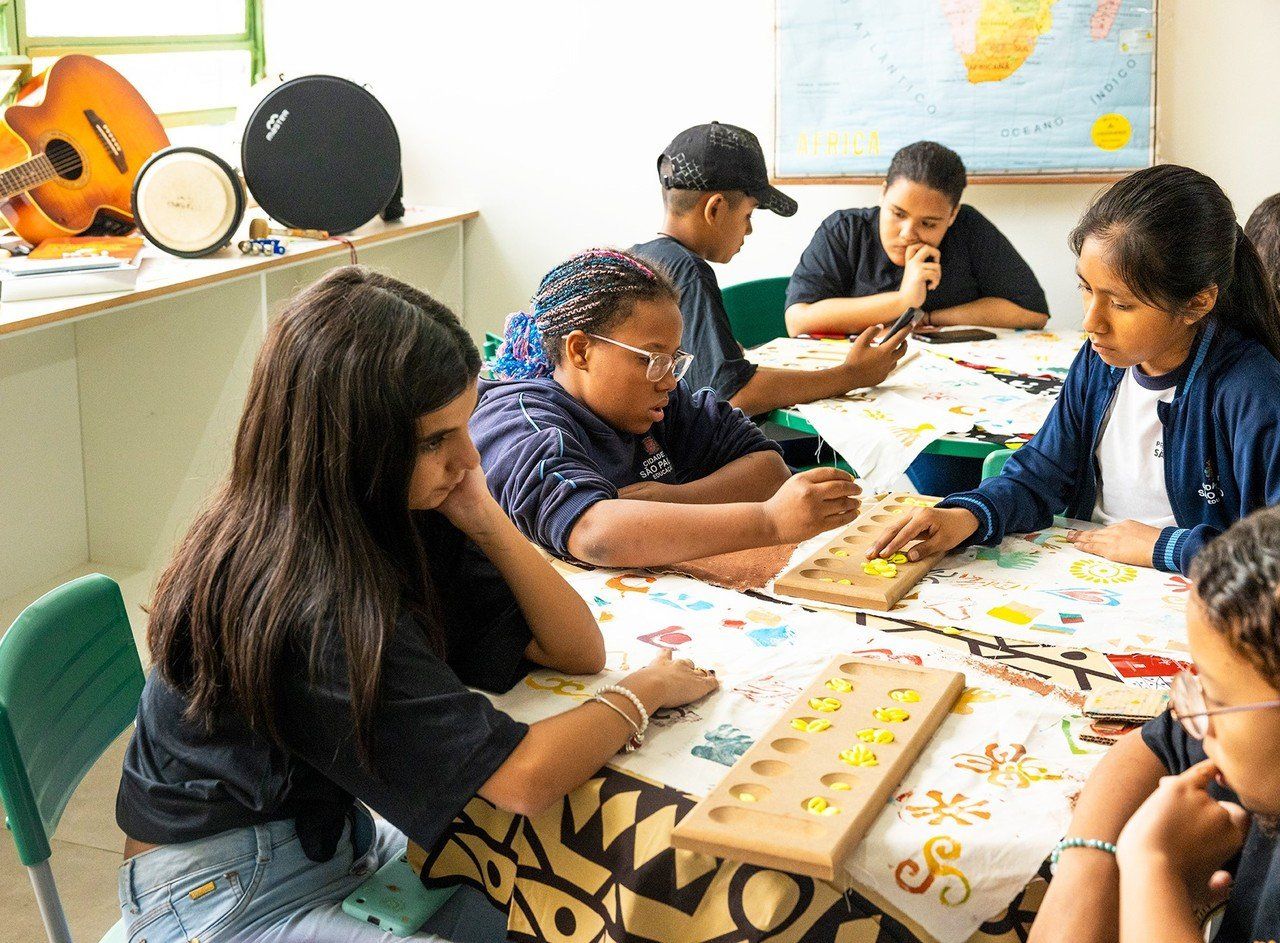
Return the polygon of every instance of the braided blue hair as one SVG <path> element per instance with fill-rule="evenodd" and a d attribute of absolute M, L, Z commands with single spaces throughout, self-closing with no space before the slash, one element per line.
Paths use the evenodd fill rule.
<path fill-rule="evenodd" d="M 599 331 L 630 310 L 630 303 L 639 300 L 671 299 L 678 302 L 678 292 L 665 274 L 632 254 L 611 249 L 596 248 L 579 254 L 553 268 L 542 280 L 530 303 L 531 312 L 517 312 L 508 317 L 504 330 L 504 338 L 489 366 L 492 375 L 498 379 L 530 379 L 551 375 L 558 360 L 561 338 L 575 330 Z"/>

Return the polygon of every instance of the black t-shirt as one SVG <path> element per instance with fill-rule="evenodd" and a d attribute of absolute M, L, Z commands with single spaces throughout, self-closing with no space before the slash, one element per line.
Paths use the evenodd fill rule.
<path fill-rule="evenodd" d="M 715 274 L 707 262 L 669 236 L 662 236 L 647 243 L 632 246 L 629 251 L 663 268 L 680 291 L 680 307 L 684 322 L 682 347 L 695 356 L 684 381 L 695 391 L 708 387 L 713 388 L 721 399 L 728 400 L 747 384 L 757 367 L 745 358 L 742 346 L 734 337 Z"/>
<path fill-rule="evenodd" d="M 1255 822 L 1250 828 L 1238 859 L 1227 866 L 1235 879 L 1220 929 L 1214 943 L 1250 943 L 1280 939 L 1280 848 L 1275 838 L 1267 837 Z M 1178 774 L 1207 758 L 1202 743 L 1189 736 L 1181 725 L 1166 712 L 1142 727 L 1142 739 L 1172 774 Z M 1213 782 L 1208 789 L 1215 799 L 1238 802 L 1237 795 Z"/>
<path fill-rule="evenodd" d="M 426 849 L 435 845 L 451 821 L 516 747 L 528 730 L 465 685 L 504 692 L 529 670 L 523 655 L 532 636 L 510 590 L 490 561 L 440 514 L 427 511 L 417 516 L 439 597 L 447 654 L 443 661 L 435 655 L 423 628 L 408 613 L 399 617 L 383 655 L 380 705 L 372 721 L 372 752 L 378 769 L 372 774 L 360 763 L 354 739 L 346 661 L 337 632 L 326 641 L 319 681 L 310 683 L 304 650 L 287 655 L 277 679 L 279 698 L 277 724 L 284 748 L 253 732 L 240 714 L 230 710 L 217 717 L 212 731 L 182 718 L 187 700 L 152 669 L 145 685 L 117 799 L 117 822 L 126 834 L 145 843 L 168 844 L 191 841 L 230 829 L 293 818 L 306 855 L 317 861 L 330 859 L 357 797 Z"/>
<path fill-rule="evenodd" d="M 922 307 L 926 312 L 945 309 L 988 297 L 1004 298 L 1029 310 L 1048 314 L 1046 297 L 1032 270 L 1006 237 L 976 209 L 963 204 L 940 244 L 942 278 L 937 286 L 929 291 Z M 880 207 L 838 210 L 823 221 L 806 249 L 789 281 L 786 304 L 812 303 L 835 297 L 862 297 L 899 289 L 905 268 L 895 265 L 886 254 L 878 232 Z"/>

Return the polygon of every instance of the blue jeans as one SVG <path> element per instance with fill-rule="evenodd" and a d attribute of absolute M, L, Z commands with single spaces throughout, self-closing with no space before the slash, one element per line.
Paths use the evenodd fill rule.
<path fill-rule="evenodd" d="M 401 832 L 361 811 L 353 826 L 349 823 L 330 862 L 312 862 L 303 852 L 292 820 L 227 831 L 202 840 L 165 846 L 132 857 L 119 869 L 119 897 L 128 943 L 242 943 L 313 943 L 386 943 L 395 939 L 388 932 L 346 914 L 340 906 L 345 897 L 388 860 L 403 852 L 406 840 Z M 454 943 L 492 943 L 506 939 L 506 914 L 494 907 L 482 893 L 465 885 L 410 939 Z"/>

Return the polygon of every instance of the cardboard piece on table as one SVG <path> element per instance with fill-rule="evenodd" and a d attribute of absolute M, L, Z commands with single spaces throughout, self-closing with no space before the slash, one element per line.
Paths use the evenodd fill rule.
<path fill-rule="evenodd" d="M 787 569 L 773 584 L 777 594 L 879 611 L 889 611 L 907 594 L 944 554 L 940 552 L 917 561 L 895 563 L 891 576 L 865 572 L 866 550 L 882 531 L 902 514 L 919 507 L 931 506 L 941 499 L 907 493 L 889 493 L 863 502 L 862 511 L 856 519 L 839 531 L 817 551 L 801 562 Z"/>
<path fill-rule="evenodd" d="M 1083 713 L 1087 718 L 1131 724 L 1141 724 L 1162 714 L 1168 706 L 1169 694 L 1167 690 L 1143 689 L 1131 687 L 1105 689 L 1092 692 L 1085 699 Z"/>
<path fill-rule="evenodd" d="M 672 831 L 673 847 L 832 881 L 843 880 L 843 866 L 958 699 L 966 684 L 963 673 L 867 660 L 845 655 L 833 659 L 773 726 L 733 766 L 716 789 L 699 803 Z"/>

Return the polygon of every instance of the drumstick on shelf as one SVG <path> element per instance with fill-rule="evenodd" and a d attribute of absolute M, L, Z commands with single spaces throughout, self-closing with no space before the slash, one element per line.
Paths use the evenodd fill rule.
<path fill-rule="evenodd" d="M 313 229 L 283 228 L 273 228 L 266 219 L 260 218 L 250 220 L 249 233 L 251 239 L 263 239 L 273 235 L 278 236 L 287 236 L 320 240 L 330 239 L 329 233 L 323 230 Z"/>

